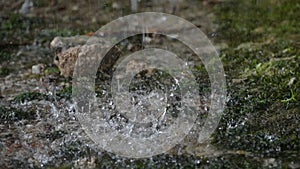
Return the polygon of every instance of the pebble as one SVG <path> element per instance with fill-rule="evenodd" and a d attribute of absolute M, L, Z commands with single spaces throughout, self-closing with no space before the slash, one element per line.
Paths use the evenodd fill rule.
<path fill-rule="evenodd" d="M 288 86 L 292 86 L 296 80 L 296 77 L 293 77 L 289 80 L 288 85 Z"/>
<path fill-rule="evenodd" d="M 86 158 L 83 158 L 79 159 L 75 162 L 74 167 L 76 169 L 89 169 L 96 168 L 96 158 L 93 156 L 89 158 L 84 157 Z"/>
<path fill-rule="evenodd" d="M 131 0 L 131 11 L 135 12 L 136 10 L 137 12 L 138 6 L 138 0 Z"/>
<path fill-rule="evenodd" d="M 73 11 L 79 11 L 79 6 L 78 5 L 74 5 L 71 9 Z"/>
<path fill-rule="evenodd" d="M 20 7 L 19 13 L 24 14 L 28 14 L 31 10 L 32 12 L 33 6 L 33 2 L 30 0 L 25 0 L 24 3 L 23 2 L 21 9 Z"/>
<path fill-rule="evenodd" d="M 41 74 L 41 70 L 43 67 L 43 65 L 41 64 L 36 64 L 38 65 L 33 65 L 32 68 L 32 74 Z"/>
<path fill-rule="evenodd" d="M 267 158 L 269 159 L 264 159 L 264 166 L 266 167 L 270 167 L 268 168 L 273 167 L 274 167 L 274 168 L 278 166 L 278 164 L 275 158 Z"/>
<path fill-rule="evenodd" d="M 115 2 L 112 4 L 112 8 L 115 9 L 120 9 L 121 7 L 119 3 Z"/>

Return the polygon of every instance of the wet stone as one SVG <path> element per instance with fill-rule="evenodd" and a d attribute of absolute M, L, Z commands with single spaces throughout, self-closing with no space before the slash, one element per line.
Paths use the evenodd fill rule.
<path fill-rule="evenodd" d="M 51 49 L 54 51 L 55 55 L 54 62 L 58 67 L 60 71 L 62 76 L 68 77 L 72 75 L 76 61 L 78 57 L 81 48 L 86 42 L 90 37 L 88 36 L 75 36 L 71 37 L 55 37 L 50 44 Z"/>
<path fill-rule="evenodd" d="M 32 68 L 32 74 L 41 74 L 42 73 L 44 68 L 45 68 L 45 65 L 41 64 L 36 64 L 38 65 L 33 65 Z"/>

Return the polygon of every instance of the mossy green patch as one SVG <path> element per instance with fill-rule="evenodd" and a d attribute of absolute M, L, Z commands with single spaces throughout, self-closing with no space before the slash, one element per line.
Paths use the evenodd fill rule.
<path fill-rule="evenodd" d="M 60 70 L 56 67 L 49 67 L 45 69 L 44 73 L 47 75 L 55 74 L 59 74 L 60 72 Z"/>
<path fill-rule="evenodd" d="M 220 25 L 219 30 L 221 36 L 224 40 L 228 41 L 231 47 L 222 51 L 220 56 L 222 60 L 228 79 L 229 100 L 222 119 L 214 136 L 214 144 L 224 148 L 230 149 L 243 150 L 261 155 L 280 157 L 279 154 L 283 154 L 281 158 L 286 158 L 285 154 L 288 152 L 299 153 L 300 145 L 299 136 L 300 123 L 298 122 L 300 117 L 300 83 L 299 79 L 300 75 L 300 53 L 299 40 L 300 22 L 297 21 L 299 17 L 300 3 L 294 0 L 280 1 L 274 1 L 270 0 L 262 1 L 251 1 L 227 1 L 217 6 L 218 11 L 218 15 Z"/>
<path fill-rule="evenodd" d="M 57 95 L 62 98 L 70 99 L 72 95 L 72 86 L 69 86 L 64 88 L 60 91 L 59 91 Z"/>
<path fill-rule="evenodd" d="M 11 56 L 12 54 L 8 52 L 4 51 L 0 51 L 0 62 L 7 61 L 11 59 Z"/>
<path fill-rule="evenodd" d="M 0 31 L 0 35 L 1 41 L 2 39 L 1 45 L 9 44 L 10 45 L 24 45 L 29 44 L 29 42 L 33 40 L 34 35 L 33 37 L 32 35 L 36 33 L 35 29 L 36 29 L 46 23 L 40 18 L 36 17 L 27 17 L 17 14 L 12 13 L 10 14 L 2 17 L 3 22 L 2 20 L 0 27 L 1 27 Z"/>
<path fill-rule="evenodd" d="M 53 131 L 49 133 L 40 133 L 39 136 L 41 138 L 46 138 L 50 140 L 51 141 L 53 141 L 62 137 L 67 133 L 66 131 L 58 130 L 54 131 Z"/>
<path fill-rule="evenodd" d="M 33 109 L 27 110 L 25 111 L 17 108 L 9 107 L 5 107 L 1 106 L 0 109 L 0 123 L 2 124 L 14 122 L 21 120 L 32 120 L 36 119 L 36 115 L 34 110 Z"/>
<path fill-rule="evenodd" d="M 221 121 L 219 129 L 215 135 L 215 143 L 224 147 L 231 149 L 240 149 L 258 153 L 280 153 L 286 151 L 293 151 L 300 148 L 300 143 L 299 139 L 292 139 L 300 137 L 299 132 L 300 124 L 298 123 L 300 108 L 300 83 L 298 79 L 300 76 L 300 47 L 295 43 L 282 41 L 252 46 L 242 47 L 223 51 L 222 58 L 225 64 L 225 68 L 230 78 L 242 79 L 239 84 L 229 82 L 230 100 L 228 103 L 224 118 Z"/>
<path fill-rule="evenodd" d="M 82 34 L 83 32 L 84 31 L 80 31 L 68 29 L 44 29 L 40 31 L 38 35 L 39 39 L 46 41 L 50 41 L 51 40 L 55 37 L 59 36 L 64 37 L 68 37 Z"/>
<path fill-rule="evenodd" d="M 50 167 L 50 169 L 72 169 L 72 165 L 70 164 L 64 164 L 58 167 Z"/>
<path fill-rule="evenodd" d="M 9 75 L 9 73 L 13 70 L 7 67 L 0 67 L 0 77 L 4 77 L 8 75 Z"/>
<path fill-rule="evenodd" d="M 14 46 L 23 45 L 28 45 L 32 43 L 34 39 L 32 38 L 36 38 L 41 42 L 47 42 L 53 39 L 54 37 L 59 36 L 71 36 L 78 35 L 83 33 L 83 30 L 61 29 L 49 28 L 43 29 L 48 21 L 42 18 L 38 17 L 28 17 L 18 14 L 12 13 L 8 15 L 1 18 L 3 20 L 0 25 L 0 37 L 2 41 L 0 45 L 16 45 Z"/>
<path fill-rule="evenodd" d="M 95 152 L 92 149 L 82 143 L 81 141 L 77 140 L 73 140 L 69 142 L 65 142 L 62 150 L 61 149 L 62 154 L 65 158 L 65 159 L 69 160 L 73 159 L 77 159 L 84 156 L 93 154 Z"/>
<path fill-rule="evenodd" d="M 222 39 L 226 39 L 231 45 L 235 46 L 240 44 L 240 43 L 252 41 L 264 41 L 269 40 L 273 38 L 281 38 L 285 39 L 289 37 L 299 38 L 300 28 L 299 30 L 300 24 L 299 20 L 300 16 L 300 2 L 296 0 L 277 1 L 271 0 L 258 1 L 254 0 L 250 0 L 234 1 L 232 0 L 216 6 L 217 16 L 218 16 L 219 30 L 219 34 Z"/>
<path fill-rule="evenodd" d="M 15 102 L 22 102 L 36 100 L 36 99 L 40 100 L 44 100 L 48 99 L 48 96 L 38 92 L 24 92 L 26 93 L 22 93 L 16 96 L 14 99 Z"/>

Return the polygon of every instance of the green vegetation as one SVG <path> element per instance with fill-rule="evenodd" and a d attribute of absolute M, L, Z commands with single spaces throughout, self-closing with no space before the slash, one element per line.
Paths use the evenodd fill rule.
<path fill-rule="evenodd" d="M 52 167 L 49 169 L 72 169 L 72 165 L 70 164 L 64 164 L 64 165 L 57 167 Z"/>
<path fill-rule="evenodd" d="M 22 15 L 13 13 L 4 18 L 3 16 L 3 20 L 0 25 L 0 37 L 2 40 L 0 44 L 0 45 L 13 46 L 24 45 L 28 45 L 32 43 L 35 39 L 32 38 L 37 38 L 42 42 L 46 42 L 52 40 L 54 37 L 59 36 L 71 36 L 78 35 L 84 33 L 84 31 L 83 30 L 73 29 L 69 29 L 49 28 L 43 29 L 48 21 L 45 20 L 39 17 L 26 17 Z"/>
<path fill-rule="evenodd" d="M 6 17 L 5 16 L 3 20 L 1 23 L 0 27 L 0 31 L 1 45 L 16 45 L 29 44 L 29 42 L 33 40 L 33 38 L 35 36 L 31 36 L 37 32 L 34 30 L 46 23 L 40 18 L 36 17 L 25 17 L 21 15 L 17 14 L 11 14 Z"/>
<path fill-rule="evenodd" d="M 64 37 L 68 37 L 78 35 L 80 35 L 84 32 L 80 31 L 77 31 L 69 29 L 44 29 L 40 31 L 38 35 L 39 39 L 47 41 L 50 41 L 55 37 L 59 36 Z"/>
<path fill-rule="evenodd" d="M 50 140 L 51 141 L 53 141 L 62 137 L 68 132 L 60 130 L 56 130 L 54 131 L 53 131 L 49 133 L 40 133 L 39 136 L 41 138 L 46 138 Z"/>
<path fill-rule="evenodd" d="M 44 73 L 47 75 L 55 74 L 59 74 L 60 72 L 60 70 L 56 67 L 49 67 L 45 69 Z"/>
<path fill-rule="evenodd" d="M 32 109 L 26 111 L 16 108 L 11 107 L 7 107 L 1 106 L 0 109 L 0 123 L 2 124 L 14 122 L 22 120 L 34 120 L 36 117 L 35 111 Z"/>
<path fill-rule="evenodd" d="M 4 51 L 0 51 L 0 60 L 1 62 L 6 61 L 7 61 L 12 58 L 11 57 L 12 54 L 8 52 Z"/>
<path fill-rule="evenodd" d="M 65 98 L 70 99 L 72 95 L 72 86 L 68 86 L 70 87 L 66 87 L 61 90 L 62 91 L 59 91 L 57 95 L 62 98 Z"/>
<path fill-rule="evenodd" d="M 300 75 L 300 51 L 299 40 L 300 22 L 296 22 L 299 18 L 300 3 L 297 1 L 290 0 L 286 1 L 230 1 L 217 6 L 219 19 L 221 36 L 230 43 L 231 47 L 221 52 L 221 56 L 228 79 L 229 101 L 223 118 L 220 123 L 218 130 L 214 135 L 214 143 L 219 146 L 228 149 L 243 150 L 267 156 L 278 156 L 280 153 L 282 158 L 288 157 L 287 152 L 299 153 L 300 145 L 300 125 L 299 121 L 300 113 L 300 83 L 299 79 Z"/>
<path fill-rule="evenodd" d="M 299 1 L 295 0 L 278 1 L 276 0 L 266 0 L 262 1 L 252 0 L 235 1 L 231 0 L 221 4 L 216 7 L 216 9 L 218 16 L 218 24 L 220 24 L 220 35 L 222 39 L 224 39 L 234 46 L 238 45 L 245 42 L 262 41 L 269 41 L 276 38 L 299 40 L 300 28 L 299 30 L 300 24 L 299 20 L 300 16 L 300 5 Z"/>
<path fill-rule="evenodd" d="M 0 77 L 3 77 L 9 75 L 9 74 L 12 70 L 10 68 L 4 67 L 0 67 Z"/>
<path fill-rule="evenodd" d="M 84 142 L 73 137 L 73 131 L 67 131 L 63 128 L 52 130 L 48 129 L 43 133 L 34 133 L 33 136 L 54 146 L 56 141 L 59 145 L 49 152 L 52 160 L 43 167 L 73 168 L 75 160 L 95 156 L 97 168 L 108 168 L 112 166 L 119 168 L 154 168 L 202 168 L 269 168 L 273 167 L 288 168 L 293 164 L 298 168 L 300 159 L 300 78 L 300 47 L 299 42 L 300 36 L 300 2 L 296 0 L 266 0 L 262 1 L 254 0 L 228 0 L 214 6 L 219 26 L 214 40 L 228 43 L 229 47 L 219 52 L 226 72 L 228 88 L 228 101 L 224 114 L 214 135 L 212 143 L 221 153 L 208 157 L 197 154 L 193 156 L 185 153 L 181 155 L 162 154 L 151 158 L 139 159 L 130 159 L 118 157 L 102 151 L 96 152 Z M 17 54 L 21 46 L 41 46 L 48 49 L 50 40 L 56 36 L 70 36 L 87 33 L 98 28 L 114 18 L 107 14 L 111 12 L 123 12 L 119 16 L 129 14 L 129 3 L 117 10 L 112 8 L 113 0 L 108 0 L 97 5 L 99 12 L 98 16 L 83 10 L 72 11 L 70 2 L 53 7 L 48 14 L 42 17 L 36 14 L 29 16 L 20 15 L 12 12 L 1 16 L 0 31 L 1 42 L 0 61 L 0 78 L 8 75 L 23 71 L 30 70 L 31 66 L 40 63 L 39 56 L 44 63 L 49 63 L 47 59 L 52 60 L 52 53 L 48 52 L 38 53 L 23 53 Z M 9 134 L 15 126 L 10 125 L 21 120 L 38 120 L 35 108 L 36 104 L 29 104 L 21 108 L 24 102 L 39 100 L 50 100 L 54 97 L 33 91 L 18 94 L 8 106 L 0 106 L 0 124 L 6 125 L 4 131 Z M 128 53 L 143 49 L 140 45 L 142 37 L 135 36 L 127 39 L 125 45 L 119 44 L 120 48 L 116 48 L 108 54 L 107 63 L 103 63 L 105 69 L 105 73 L 109 74 L 115 58 L 109 56 L 121 57 Z M 45 78 L 51 85 L 66 81 L 70 84 L 68 79 L 60 77 L 58 68 L 48 64 L 46 70 L 40 74 L 31 76 L 38 78 Z M 159 74 L 161 71 L 154 71 L 154 75 L 148 79 L 140 79 L 136 77 L 134 85 L 131 90 L 144 89 L 140 82 L 146 83 L 154 89 L 158 85 L 150 83 L 156 80 L 168 80 L 172 82 L 168 74 Z M 62 87 L 56 94 L 58 101 L 64 102 L 72 97 L 72 87 L 61 83 L 57 87 Z M 196 65 L 196 73 L 201 74 L 199 80 L 201 92 L 209 93 L 208 86 L 200 80 L 207 79 L 206 68 L 202 65 Z M 107 97 L 101 88 L 110 89 L 104 80 L 111 80 L 103 78 L 96 87 L 99 97 Z M 45 0 L 34 1 L 36 7 L 48 7 L 50 2 Z M 159 44 L 158 47 L 166 47 L 169 51 L 183 52 L 181 47 L 173 46 L 165 46 Z M 273 158 L 277 164 L 266 164 L 266 159 Z M 126 50 L 128 41 L 134 46 L 130 51 Z M 17 160 L 29 162 L 26 155 L 23 159 L 18 156 Z M 58 7 L 58 14 L 53 14 L 54 7 Z M 14 140 L 14 137 L 3 135 L 8 140 Z M 10 66 L 7 62 L 16 63 L 17 66 Z M 2 139 L 1 147 L 6 144 L 6 140 Z M 73 92 L 77 94 L 79 89 L 73 88 Z M 24 166 L 16 163 L 15 168 Z M 92 8 L 92 0 L 87 9 Z M 82 89 L 79 93 L 83 93 L 88 89 Z M 34 167 L 39 168 L 40 164 L 36 163 Z M 59 18 L 64 15 L 73 17 Z M 141 73 L 153 75 L 146 71 Z M 46 117 L 43 113 L 40 120 Z M 59 139 L 66 139 L 59 143 Z M 169 41 L 170 45 L 176 42 Z M 17 61 L 23 62 L 17 65 Z M 100 75 L 105 76 L 102 71 Z M 188 18 L 189 16 L 181 15 Z"/>
<path fill-rule="evenodd" d="M 15 102 L 21 102 L 30 101 L 38 99 L 40 100 L 47 99 L 48 97 L 48 96 L 38 92 L 24 92 L 26 93 L 22 93 L 16 96 L 14 99 Z"/>

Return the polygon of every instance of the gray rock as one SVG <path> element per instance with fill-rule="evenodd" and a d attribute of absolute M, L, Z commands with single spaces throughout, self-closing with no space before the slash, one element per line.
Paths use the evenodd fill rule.
<path fill-rule="evenodd" d="M 33 65 L 32 68 L 32 74 L 41 74 L 43 69 L 44 69 L 45 66 L 42 64 L 36 64 L 38 65 Z"/>
<path fill-rule="evenodd" d="M 19 13 L 24 14 L 28 14 L 33 8 L 33 2 L 30 0 L 25 0 L 21 7 L 19 11 Z"/>

